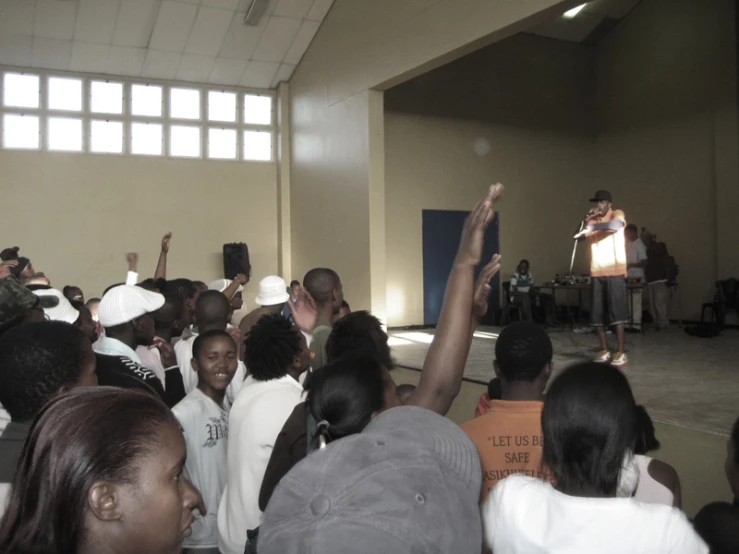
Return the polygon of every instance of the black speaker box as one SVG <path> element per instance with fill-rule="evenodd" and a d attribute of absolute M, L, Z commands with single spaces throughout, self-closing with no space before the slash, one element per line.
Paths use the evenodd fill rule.
<path fill-rule="evenodd" d="M 246 243 L 231 243 L 223 245 L 223 254 L 224 276 L 227 279 L 234 279 L 237 274 L 242 273 L 251 278 L 251 267 L 249 259 L 249 252 Z"/>

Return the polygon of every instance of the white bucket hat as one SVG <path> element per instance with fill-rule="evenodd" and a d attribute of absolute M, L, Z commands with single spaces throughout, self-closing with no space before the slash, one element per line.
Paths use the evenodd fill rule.
<path fill-rule="evenodd" d="M 56 289 L 40 289 L 33 292 L 40 297 L 52 297 L 57 299 L 57 303 L 53 301 L 49 302 L 57 304 L 49 307 L 43 307 L 44 302 L 42 300 L 42 306 L 45 314 L 51 321 L 61 321 L 72 324 L 76 322 L 79 317 L 79 311 L 72 306 L 68 299 L 64 296 L 62 292 Z"/>
<path fill-rule="evenodd" d="M 103 297 L 99 305 L 98 312 L 99 321 L 103 327 L 111 327 L 129 322 L 148 313 L 154 312 L 163 306 L 165 302 L 164 296 L 158 293 L 151 292 L 137 286 L 121 285 L 108 291 Z"/>
<path fill-rule="evenodd" d="M 280 276 L 268 276 L 261 280 L 259 284 L 259 293 L 255 300 L 258 305 L 263 306 L 271 306 L 285 303 L 289 298 L 285 281 Z"/>

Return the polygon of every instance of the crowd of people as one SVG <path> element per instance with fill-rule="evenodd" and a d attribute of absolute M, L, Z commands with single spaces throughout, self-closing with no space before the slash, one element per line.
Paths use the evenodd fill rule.
<path fill-rule="evenodd" d="M 612 364 L 574 364 L 552 380 L 553 345 L 544 329 L 527 320 L 504 327 L 495 345 L 493 382 L 475 410 L 476 417 L 460 427 L 445 417 L 458 394 L 475 327 L 487 313 L 490 282 L 501 267 L 498 254 L 481 266 L 484 237 L 503 187 L 495 184 L 475 206 L 466 221 L 445 294 L 440 319 L 416 387 L 395 384 L 389 339 L 379 320 L 366 311 L 350 312 L 337 271 L 317 267 L 287 287 L 281 276 L 268 276 L 259 283 L 258 306 L 234 323 L 248 274 L 207 284 L 165 275 L 171 235 L 165 235 L 155 276 L 138 283 L 137 256 L 130 254 L 127 282 L 110 286 L 100 298 L 89 298 L 74 284 L 58 289 L 13 247 L 0 254 L 0 416 L 0 552 L 10 554 L 53 553 L 262 554 L 379 552 L 396 553 L 677 553 L 738 552 L 739 502 L 706 505 L 692 524 L 681 510 L 680 480 L 673 467 L 647 456 L 660 445 L 646 410 L 637 405 L 626 377 Z M 729 440 L 726 471 L 734 496 L 739 498 L 739 420 Z M 514 292 L 526 293 L 523 277 Z"/>

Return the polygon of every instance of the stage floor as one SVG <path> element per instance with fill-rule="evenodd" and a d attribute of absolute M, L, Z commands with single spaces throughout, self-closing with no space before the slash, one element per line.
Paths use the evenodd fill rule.
<path fill-rule="evenodd" d="M 726 329 L 719 338 L 707 339 L 689 337 L 683 330 L 674 326 L 662 332 L 648 331 L 644 335 L 627 334 L 626 347 L 630 363 L 623 370 L 631 383 L 637 402 L 646 406 L 653 420 L 711 433 L 729 434 L 733 423 L 739 415 L 739 331 Z M 573 363 L 589 360 L 599 348 L 596 335 L 554 331 L 550 333 L 554 348 L 554 375 Z M 494 343 L 500 328 L 482 327 L 476 332 L 465 370 L 465 378 L 486 384 L 493 375 Z M 390 342 L 398 365 L 420 370 L 435 330 L 423 331 L 390 331 Z M 609 342 L 615 347 L 615 336 L 609 336 Z"/>

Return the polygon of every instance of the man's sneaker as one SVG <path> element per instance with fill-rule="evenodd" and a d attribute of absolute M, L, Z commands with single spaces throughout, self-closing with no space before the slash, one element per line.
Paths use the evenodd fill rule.
<path fill-rule="evenodd" d="M 612 361 L 612 365 L 616 367 L 622 367 L 628 365 L 628 359 L 626 354 L 622 352 L 617 352 Z"/>
<path fill-rule="evenodd" d="M 609 363 L 611 360 L 611 354 L 608 350 L 604 350 L 600 352 L 599 352 L 594 361 L 598 363 Z"/>

